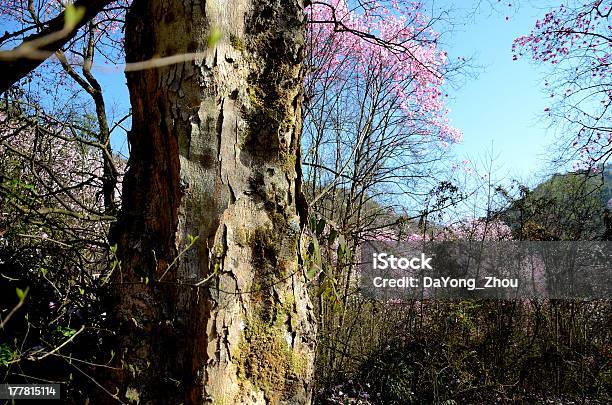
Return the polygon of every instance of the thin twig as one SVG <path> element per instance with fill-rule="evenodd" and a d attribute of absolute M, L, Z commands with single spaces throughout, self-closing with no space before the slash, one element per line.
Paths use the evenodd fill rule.
<path fill-rule="evenodd" d="M 51 351 L 46 353 L 43 355 L 39 357 L 35 358 L 35 360 L 39 360 L 43 359 L 48 356 L 53 354 L 59 350 L 70 342 L 85 329 L 85 328 L 84 324 L 78 331 L 60 345 L 55 348 Z"/>

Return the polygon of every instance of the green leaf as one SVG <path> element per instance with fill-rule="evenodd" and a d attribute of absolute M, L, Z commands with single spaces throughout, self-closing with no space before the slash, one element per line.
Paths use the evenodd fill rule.
<path fill-rule="evenodd" d="M 63 335 L 63 336 L 68 338 L 72 336 L 77 332 L 75 329 L 71 328 L 68 327 L 68 328 L 60 326 L 58 326 L 56 330 Z"/>
<path fill-rule="evenodd" d="M 207 43 L 208 41 L 208 47 L 211 48 L 215 46 L 222 38 L 223 37 L 223 33 L 217 28 L 216 27 L 212 27 L 208 36 Z"/>
<path fill-rule="evenodd" d="M 19 288 L 16 288 L 16 293 L 18 297 L 20 302 L 23 302 L 25 299 L 28 293 L 29 289 L 29 287 L 25 289 L 25 291 Z"/>
<path fill-rule="evenodd" d="M 6 367 L 10 361 L 11 361 L 15 358 L 16 352 L 12 350 L 9 345 L 5 343 L 1 343 L 0 346 L 0 365 L 1 365 Z"/>
<path fill-rule="evenodd" d="M 65 11 L 65 24 L 64 29 L 71 30 L 75 28 L 83 18 L 85 14 L 86 9 L 82 6 L 77 7 L 72 4 L 67 4 Z"/>

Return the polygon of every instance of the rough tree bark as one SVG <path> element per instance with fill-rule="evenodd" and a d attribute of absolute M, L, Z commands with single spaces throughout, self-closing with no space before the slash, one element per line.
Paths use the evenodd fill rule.
<path fill-rule="evenodd" d="M 298 155 L 300 142 L 305 20 L 302 0 L 209 0 L 205 1 L 135 0 L 127 17 L 126 34 L 127 62 L 186 53 L 203 52 L 200 59 L 160 68 L 127 73 L 133 116 L 129 140 L 131 147 L 128 172 L 124 181 L 123 214 L 114 232 L 122 267 L 113 274 L 114 286 L 113 303 L 120 348 L 116 357 L 123 370 L 112 374 L 105 383 L 108 390 L 125 402 L 177 404 L 309 403 L 314 349 L 315 324 L 298 255 L 301 224 L 298 207 L 301 196 Z M 197 235 L 194 246 L 181 253 Z"/>

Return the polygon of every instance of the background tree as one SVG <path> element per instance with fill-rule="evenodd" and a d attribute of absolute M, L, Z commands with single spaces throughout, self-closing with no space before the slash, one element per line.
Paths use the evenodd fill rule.
<path fill-rule="evenodd" d="M 103 189 L 104 160 L 94 140 L 95 130 L 90 122 L 78 122 L 74 119 L 57 121 L 57 117 L 48 117 L 38 108 L 38 116 L 29 116 L 21 102 L 8 107 L 4 106 L 0 122 L 0 152 L 3 157 L 0 167 L 0 268 L 1 286 L 0 367 L 5 381 L 26 383 L 51 377 L 66 384 L 65 396 L 86 398 L 92 387 L 82 370 L 90 364 L 104 365 L 111 357 L 110 352 L 102 348 L 104 309 L 101 303 L 100 287 L 105 284 L 113 259 L 109 256 L 107 234 L 110 224 L 116 218 L 106 213 Z M 125 162 L 113 156 L 113 166 L 121 173 Z M 115 188 L 112 198 L 115 202 L 121 196 Z M 18 304 L 20 309 L 9 315 Z"/>
<path fill-rule="evenodd" d="M 602 177 L 593 177 L 583 172 L 575 173 L 571 173 L 555 175 L 531 190 L 525 187 L 520 187 L 520 195 L 511 202 L 509 207 L 499 214 L 512 228 L 517 239 L 532 240 L 602 240 L 606 230 L 604 220 L 606 202 L 610 197 L 602 185 Z M 605 177 L 606 184 L 610 183 L 610 177 Z"/>
<path fill-rule="evenodd" d="M 355 282 L 359 243 L 390 226 L 409 223 L 408 218 L 420 216 L 420 204 L 442 174 L 442 160 L 448 153 L 446 146 L 460 140 L 461 134 L 448 123 L 443 88 L 445 76 L 458 67 L 448 63 L 446 54 L 438 44 L 439 34 L 433 30 L 440 17 L 430 17 L 425 5 L 418 3 L 407 5 L 382 1 L 355 4 L 345 1 L 314 2 L 306 11 L 309 19 L 303 155 L 306 193 L 313 225 L 311 229 L 320 246 L 311 245 L 312 257 L 321 255 L 321 263 L 312 267 L 315 286 L 311 293 L 317 300 L 320 339 L 317 358 L 318 382 L 325 386 L 346 370 L 351 350 L 348 346 L 357 325 L 349 313 L 360 310 L 365 300 L 358 296 Z"/>
<path fill-rule="evenodd" d="M 101 62 L 111 57 L 116 41 L 114 27 L 118 26 L 115 19 L 123 10 L 118 8 L 106 10 L 72 34 L 62 48 L 57 48 L 56 57 L 5 92 L 1 103 L 0 146 L 4 158 L 0 168 L 2 209 L 0 219 L 3 236 L 1 274 L 9 282 L 3 285 L 2 311 L 13 308 L 15 301 L 15 289 L 28 290 L 21 309 L 5 327 L 1 343 L 11 351 L 10 361 L 3 363 L 4 381 L 32 382 L 36 378 L 53 378 L 66 384 L 68 398 L 75 401 L 88 398 L 94 390 L 96 371 L 90 367 L 105 368 L 113 350 L 103 345 L 109 333 L 105 328 L 106 310 L 101 302 L 110 271 L 117 263 L 107 234 L 120 206 L 120 181 L 126 162 L 114 153 L 110 143 L 111 136 L 121 131 L 127 115 L 118 116 L 113 103 L 105 103 L 101 86 L 91 69 L 95 61 Z M 20 42 L 33 31 L 44 32 L 49 19 L 62 12 L 63 5 L 42 1 L 0 3 L 0 13 L 7 18 L 7 30 L 0 40 L 5 47 Z M 29 65 L 27 54 L 23 59 L 2 59 L 20 69 Z"/>

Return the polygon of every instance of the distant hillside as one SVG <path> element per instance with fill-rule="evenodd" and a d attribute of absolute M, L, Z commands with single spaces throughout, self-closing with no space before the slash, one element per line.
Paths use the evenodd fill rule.
<path fill-rule="evenodd" d="M 606 165 L 602 174 L 585 177 L 585 173 L 575 172 L 554 175 L 540 184 L 520 198 L 513 202 L 510 208 L 501 213 L 500 217 L 512 228 L 515 235 L 524 239 L 545 240 L 565 240 L 600 239 L 606 230 L 606 216 L 605 209 L 608 204 L 612 210 L 612 165 Z"/>

